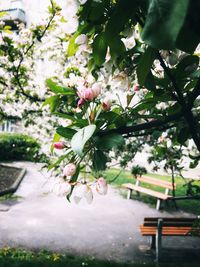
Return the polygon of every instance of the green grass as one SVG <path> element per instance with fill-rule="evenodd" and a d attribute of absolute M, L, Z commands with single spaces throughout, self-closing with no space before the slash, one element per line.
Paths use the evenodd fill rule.
<path fill-rule="evenodd" d="M 127 263 L 118 263 L 98 260 L 93 257 L 83 257 L 68 255 L 64 255 L 57 253 L 51 253 L 47 251 L 34 252 L 28 251 L 21 249 L 12 249 L 7 247 L 0 250 L 0 267 L 58 267 L 80 267 L 84 266 L 91 267 L 144 267 L 142 266 L 151 267 L 157 267 L 156 263 L 144 264 L 139 264 L 135 263 L 131 264 Z M 177 265 L 180 267 L 198 267 L 198 264 L 190 264 L 185 263 Z M 168 263 L 168 264 L 160 264 L 159 267 L 173 267 L 178 266 L 175 264 Z"/>
<path fill-rule="evenodd" d="M 135 180 L 129 171 L 125 171 L 121 172 L 118 178 L 114 179 L 118 174 L 119 174 L 120 170 L 115 169 L 111 169 L 105 172 L 108 180 L 113 182 L 110 183 L 120 188 L 123 183 L 135 183 Z M 189 212 L 200 215 L 200 200 L 191 200 L 187 199 L 189 200 L 181 200 L 177 201 L 178 208 L 179 208 L 187 212 Z M 175 181 L 176 183 L 176 196 L 181 196 L 186 195 L 186 191 L 185 182 L 181 177 L 176 177 Z M 141 200 L 154 206 L 155 207 L 156 202 L 156 198 L 143 194 L 141 196 Z M 146 175 L 148 176 L 169 181 L 171 181 L 171 177 L 166 175 L 151 174 L 149 173 Z M 164 189 L 157 186 L 155 186 L 147 184 L 141 184 L 146 187 L 157 191 L 164 192 Z M 172 210 L 174 207 L 172 203 L 165 209 Z M 124 195 L 126 194 L 126 190 L 121 190 L 122 194 Z M 200 180 L 195 183 L 200 186 Z"/>
<path fill-rule="evenodd" d="M 1 201 L 12 200 L 17 200 L 23 198 L 21 197 L 13 194 L 13 193 L 10 193 L 0 196 L 0 203 Z"/>

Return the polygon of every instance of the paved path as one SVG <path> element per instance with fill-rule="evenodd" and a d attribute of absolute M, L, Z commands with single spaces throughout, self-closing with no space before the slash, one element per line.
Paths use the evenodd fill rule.
<path fill-rule="evenodd" d="M 60 198 L 49 192 L 51 182 L 38 171 L 39 167 L 31 163 L 18 163 L 17 166 L 22 166 L 27 168 L 27 173 L 19 188 L 16 193 L 20 198 L 15 201 L 9 201 L 0 205 L 0 247 L 8 246 L 15 247 L 23 247 L 33 249 L 44 249 L 81 255 L 87 255 L 103 259 L 124 262 L 147 262 L 151 261 L 155 258 L 149 250 L 149 239 L 141 236 L 139 232 L 138 227 L 145 216 L 170 216 L 170 214 L 163 212 L 161 213 L 141 202 L 123 199 L 115 189 L 111 188 L 106 196 L 95 195 L 93 203 L 89 205 L 83 202 L 78 205 L 67 202 L 65 198 Z M 165 238 L 164 242 L 164 246 L 170 248 L 172 252 L 176 252 L 177 245 L 185 247 L 190 256 L 190 248 L 192 248 L 200 254 L 200 244 L 199 239 L 189 238 L 179 238 Z M 175 216 L 187 216 L 188 214 L 178 212 L 173 214 Z"/>

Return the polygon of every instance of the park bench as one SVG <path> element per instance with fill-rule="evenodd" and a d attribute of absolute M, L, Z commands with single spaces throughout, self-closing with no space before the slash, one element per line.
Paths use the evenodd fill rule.
<path fill-rule="evenodd" d="M 127 195 L 127 199 L 130 199 L 131 197 L 132 191 L 135 191 L 139 197 L 141 192 L 142 193 L 143 193 L 151 196 L 157 198 L 157 202 L 156 209 L 158 210 L 160 209 L 161 201 L 166 201 L 172 198 L 172 197 L 169 193 L 170 190 L 173 190 L 173 186 L 171 182 L 166 181 L 157 179 L 155 178 L 148 177 L 144 176 L 146 177 L 137 177 L 136 182 L 135 184 L 130 183 L 122 184 L 122 187 L 127 189 L 128 191 Z M 150 189 L 140 185 L 140 182 L 142 182 L 146 184 L 147 185 L 154 185 L 165 189 L 166 190 L 162 193 L 155 190 Z M 174 190 L 176 187 L 176 185 L 174 185 Z"/>
<path fill-rule="evenodd" d="M 151 249 L 155 249 L 156 251 L 156 257 L 157 261 L 159 261 L 161 256 L 162 242 L 162 236 L 200 236 L 200 220 L 197 216 L 197 218 L 156 218 L 146 217 L 148 218 L 144 218 L 144 223 L 140 225 L 140 231 L 143 236 L 150 236 L 152 237 L 151 244 Z"/>

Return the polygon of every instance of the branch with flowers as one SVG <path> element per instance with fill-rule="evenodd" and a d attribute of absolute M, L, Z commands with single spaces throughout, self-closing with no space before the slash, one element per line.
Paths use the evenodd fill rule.
<path fill-rule="evenodd" d="M 189 19 L 192 15 L 197 19 L 199 10 L 192 1 L 186 1 L 181 5 L 176 1 L 162 1 L 158 3 L 154 1 L 139 1 L 122 0 L 118 1 L 87 1 L 82 4 L 78 12 L 79 24 L 77 30 L 69 41 L 67 51 L 69 61 L 79 57 L 84 59 L 84 65 L 97 81 L 91 83 L 86 79 L 80 83 L 67 86 L 62 85 L 62 78 L 58 81 L 47 81 L 47 85 L 56 94 L 44 103 L 50 105 L 53 114 L 70 121 L 68 126 L 61 126 L 57 128 L 52 148 L 62 149 L 63 155 L 50 168 L 62 166 L 73 166 L 76 171 L 68 177 L 64 171 L 62 175 L 67 182 L 67 196 L 70 197 L 76 185 L 89 186 L 90 181 L 85 179 L 82 174 L 89 170 L 97 180 L 101 171 L 105 170 L 110 159 L 110 151 L 116 152 L 126 143 L 126 139 L 134 137 L 143 139 L 145 143 L 153 147 L 165 132 L 171 140 L 173 145 L 186 151 L 190 139 L 197 146 L 193 150 L 194 154 L 191 158 L 195 159 L 195 165 L 198 161 L 200 149 L 199 121 L 200 115 L 198 107 L 199 101 L 199 53 L 196 49 L 200 39 L 198 30 L 194 24 L 192 30 L 190 46 L 186 39 Z M 109 97 L 103 99 L 107 89 L 110 93 Z M 161 11 L 163 18 L 160 24 L 160 15 L 157 10 Z M 175 21 L 177 25 L 176 32 L 173 26 Z M 104 88 L 100 90 L 99 81 Z M 110 99 L 117 95 L 114 102 Z M 155 24 L 159 30 L 155 32 Z M 163 30 L 166 34 L 163 38 Z"/>

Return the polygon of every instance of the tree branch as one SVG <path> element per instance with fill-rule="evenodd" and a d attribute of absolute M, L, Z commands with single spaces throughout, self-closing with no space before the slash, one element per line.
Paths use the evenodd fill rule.
<path fill-rule="evenodd" d="M 187 104 L 185 100 L 183 94 L 180 89 L 177 83 L 175 78 L 168 67 L 166 65 L 164 61 L 159 52 L 158 53 L 158 57 L 161 64 L 161 65 L 171 81 L 173 85 L 174 89 L 174 90 L 177 94 L 176 98 L 177 102 L 181 105 L 182 111 L 182 113 L 188 125 L 190 132 L 191 135 L 199 151 L 200 151 L 200 137 L 197 125 L 198 122 L 196 120 L 192 111 L 193 104 L 196 98 L 199 94 L 200 88 L 199 89 L 200 85 L 199 82 L 198 82 L 196 87 L 194 88 L 192 96 L 190 101 L 190 105 Z"/>
<path fill-rule="evenodd" d="M 176 114 L 168 116 L 162 119 L 154 120 L 150 121 L 150 122 L 138 124 L 131 126 L 117 128 L 105 131 L 100 132 L 98 136 L 102 136 L 114 133 L 124 134 L 128 134 L 132 132 L 137 132 L 145 130 L 147 130 L 160 127 L 162 126 L 166 126 L 166 124 L 177 120 L 183 117 L 183 113 L 181 112 L 177 112 Z"/>
<path fill-rule="evenodd" d="M 20 81 L 20 72 L 19 74 L 20 69 L 25 57 L 28 53 L 33 47 L 35 44 L 35 38 L 23 54 L 21 54 L 21 58 L 17 67 L 16 68 L 16 72 L 14 74 L 14 78 L 15 76 L 18 85 L 22 94 L 28 98 L 33 101 L 43 102 L 46 99 L 42 99 L 36 96 L 32 96 L 24 91 L 24 89 Z M 49 20 L 45 28 L 41 34 L 41 35 L 36 38 L 40 41 L 44 36 L 49 28 L 52 22 L 55 17 L 56 13 L 56 11 L 54 7 L 53 1 L 51 1 L 51 4 L 53 11 L 52 15 Z"/>
<path fill-rule="evenodd" d="M 165 63 L 161 55 L 160 54 L 159 50 L 157 53 L 158 58 L 163 69 L 171 81 L 176 93 L 177 93 L 177 95 L 172 91 L 170 92 L 175 101 L 176 101 L 181 105 L 185 103 L 184 98 L 175 79 L 170 70 Z"/>

